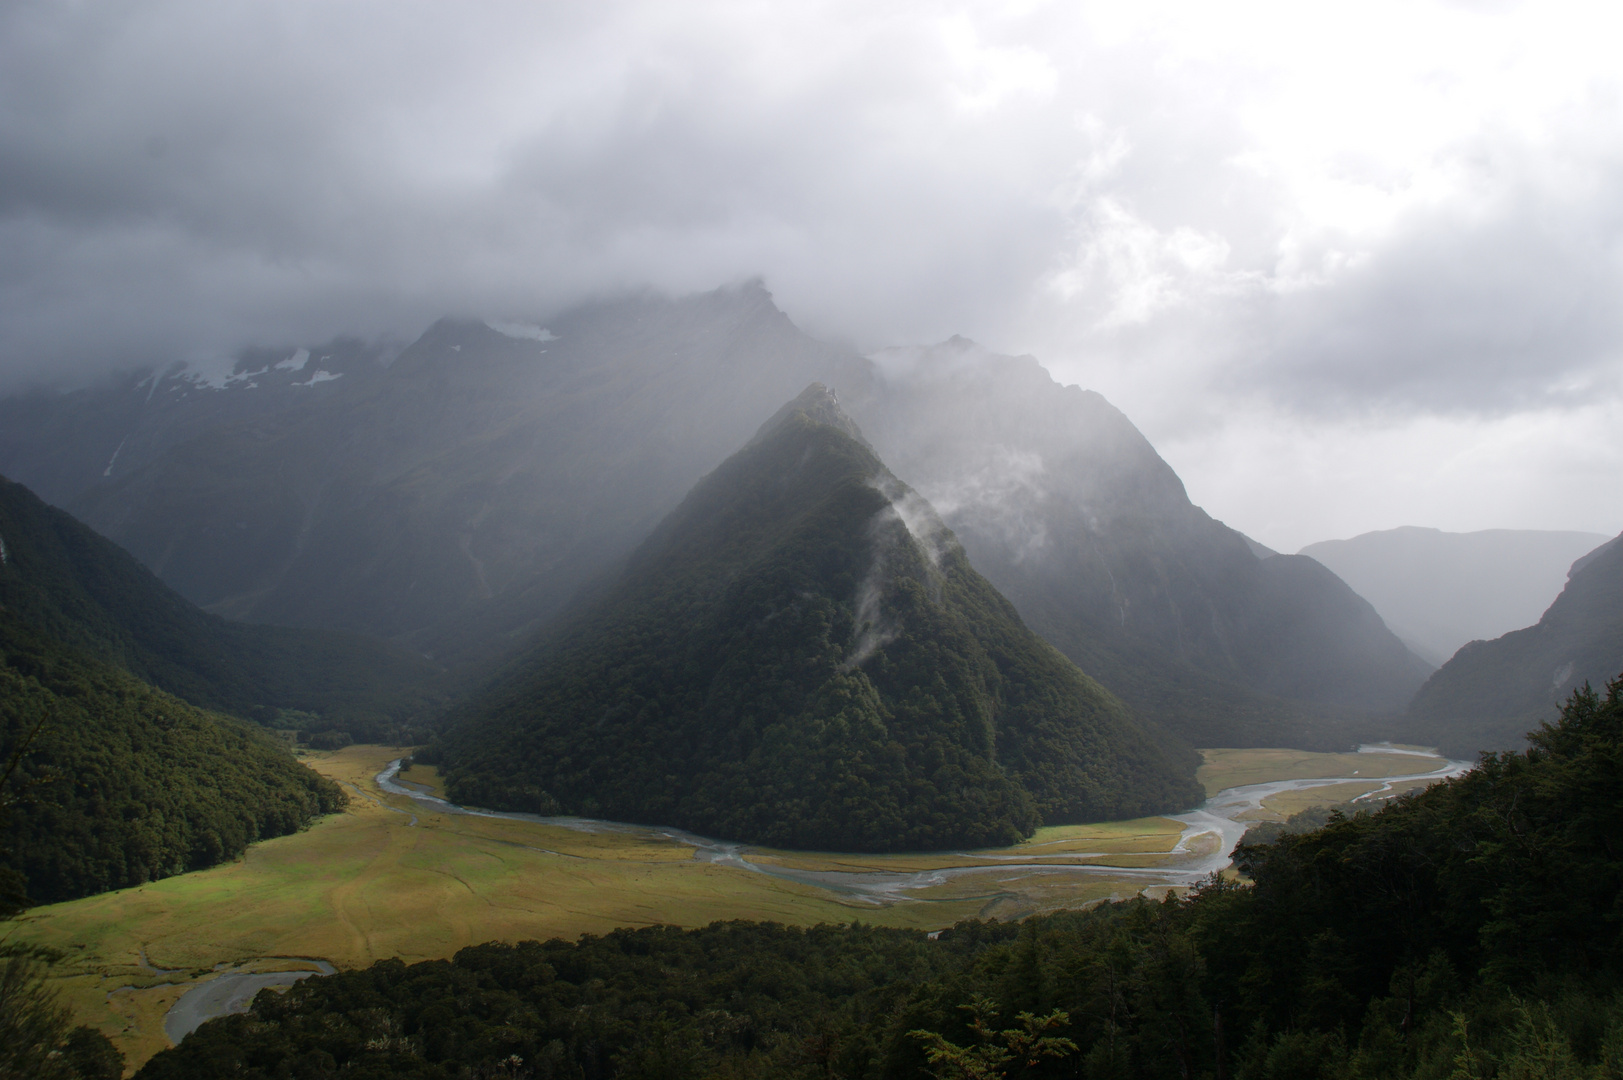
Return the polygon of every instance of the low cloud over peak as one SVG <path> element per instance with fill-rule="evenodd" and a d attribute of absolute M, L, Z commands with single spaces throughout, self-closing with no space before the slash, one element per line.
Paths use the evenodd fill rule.
<path fill-rule="evenodd" d="M 1623 399 L 1618 293 L 1623 284 L 1623 121 L 1609 12 L 1586 5 L 1373 4 L 1342 12 L 1282 4 L 932 6 L 605 3 L 577 8 L 494 2 L 454 5 L 301 2 L 261 5 L 162 1 L 126 8 L 19 2 L 0 15 L 0 390 L 122 366 L 229 356 L 246 345 L 321 341 L 340 333 L 411 336 L 445 312 L 491 312 L 493 325 L 535 326 L 580 300 L 644 287 L 683 294 L 761 275 L 783 308 L 811 332 L 863 348 L 967 335 L 999 352 L 1036 354 L 1061 380 L 1096 387 L 1125 409 L 1200 487 L 1222 450 L 1305 424 L 1312 433 L 1387 430 L 1404 457 L 1430 446 L 1420 433 L 1446 422 L 1483 434 L 1528 415 L 1609 415 Z M 1215 511 L 1286 549 L 1319 536 L 1269 536 L 1252 509 L 1277 495 L 1260 488 Z M 1613 491 L 1623 479 L 1623 436 L 1592 427 Z M 1616 521 L 1557 521 L 1614 532 Z"/>

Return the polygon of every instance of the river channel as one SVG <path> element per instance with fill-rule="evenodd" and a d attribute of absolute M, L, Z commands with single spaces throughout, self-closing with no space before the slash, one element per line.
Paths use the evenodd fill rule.
<path fill-rule="evenodd" d="M 1232 853 L 1252 821 L 1246 819 L 1269 798 L 1282 793 L 1352 783 L 1385 785 L 1359 799 L 1377 799 L 1399 784 L 1440 780 L 1467 772 L 1471 763 L 1449 760 L 1434 771 L 1383 778 L 1356 775 L 1275 781 L 1224 789 L 1190 812 L 1165 816 L 1185 826 L 1173 850 L 1154 866 L 1127 866 L 1098 862 L 1079 864 L 1073 860 L 1103 855 L 1071 850 L 1045 857 L 1039 844 L 1017 854 L 965 853 L 951 857 L 956 861 L 977 860 L 985 864 L 900 872 L 810 870 L 754 860 L 750 845 L 715 840 L 676 829 L 576 817 L 499 812 L 459 806 L 399 777 L 399 758 L 375 776 L 382 791 L 407 797 L 426 812 L 522 821 L 585 832 L 626 834 L 693 847 L 695 860 L 745 870 L 820 888 L 860 902 L 890 904 L 963 877 L 1025 873 L 1102 877 L 1133 882 L 1141 887 L 1190 886 L 1230 866 Z M 163 1021 L 166 1035 L 176 1044 L 208 1018 L 246 1010 L 260 989 L 287 985 L 316 974 L 331 974 L 334 968 L 325 961 L 308 961 L 320 970 L 226 972 L 189 990 L 173 1006 Z M 1379 744 L 1360 746 L 1359 753 L 1434 756 Z"/>
<path fill-rule="evenodd" d="M 1356 775 L 1275 781 L 1224 789 L 1192 811 L 1164 816 L 1184 824 L 1184 831 L 1170 854 L 1154 867 L 1073 862 L 1091 853 L 1071 851 L 1052 856 L 1026 851 L 1017 855 L 963 854 L 958 858 L 984 860 L 986 865 L 957 866 L 907 872 L 879 872 L 811 870 L 754 861 L 748 844 L 715 840 L 675 829 L 576 817 L 507 813 L 459 806 L 399 777 L 398 758 L 375 777 L 381 790 L 409 797 L 425 811 L 523 821 L 587 832 L 630 834 L 694 847 L 696 860 L 742 869 L 821 888 L 847 897 L 879 904 L 890 903 L 960 877 L 1028 872 L 1106 877 L 1144 883 L 1142 887 L 1192 885 L 1230 866 L 1233 851 L 1251 823 L 1244 816 L 1259 809 L 1266 798 L 1286 792 L 1353 783 L 1384 785 L 1359 799 L 1377 799 L 1398 784 L 1440 780 L 1461 774 L 1471 768 L 1470 762 L 1447 760 L 1436 771 L 1383 778 Z M 1358 747 L 1361 754 L 1434 756 L 1375 743 Z"/>

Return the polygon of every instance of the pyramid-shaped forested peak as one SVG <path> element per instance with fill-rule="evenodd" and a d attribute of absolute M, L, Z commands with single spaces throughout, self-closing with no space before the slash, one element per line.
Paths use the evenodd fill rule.
<path fill-rule="evenodd" d="M 835 427 L 868 448 L 868 443 L 855 422 L 840 405 L 837 394 L 823 383 L 812 383 L 764 423 L 751 441 L 752 444 L 768 437 L 786 424 L 798 421 Z"/>
<path fill-rule="evenodd" d="M 826 391 L 814 386 L 700 483 L 638 550 L 615 585 L 514 666 L 500 683 L 468 708 L 440 747 L 453 797 L 473 804 L 673 825 L 716 836 L 782 846 L 861 850 L 901 850 L 1003 844 L 1028 835 L 1038 823 L 1093 820 L 1178 809 L 1198 801 L 1192 754 L 1139 727 L 1119 703 L 1023 626 L 1011 606 L 976 572 L 924 503 L 888 472 Z"/>

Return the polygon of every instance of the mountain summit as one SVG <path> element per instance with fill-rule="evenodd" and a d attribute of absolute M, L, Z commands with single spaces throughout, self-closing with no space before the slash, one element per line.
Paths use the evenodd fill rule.
<path fill-rule="evenodd" d="M 512 668 L 504 681 L 469 708 L 439 748 L 454 799 L 491 806 L 662 823 L 755 843 L 850 850 L 901 850 L 1009 843 L 1048 823 L 1127 817 L 1176 809 L 1199 801 L 1192 754 L 1141 728 L 1117 701 L 1023 625 L 1012 606 L 976 572 L 932 508 L 884 466 L 829 390 L 815 383 L 777 413 L 744 447 L 702 480 L 635 553 L 614 585 Z"/>

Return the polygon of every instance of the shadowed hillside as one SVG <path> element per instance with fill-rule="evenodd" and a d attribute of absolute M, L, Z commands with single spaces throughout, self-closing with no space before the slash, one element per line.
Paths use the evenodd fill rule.
<path fill-rule="evenodd" d="M 1623 667 L 1623 538 L 1616 538 L 1573 563 L 1566 586 L 1536 624 L 1492 640 L 1468 643 L 1428 680 L 1410 705 L 1408 739 L 1437 744 L 1452 755 L 1467 756 L 1486 749 L 1509 749 L 1521 746 L 1523 733 L 1556 716 L 1561 701 L 1582 685 L 1601 686 Z"/>
<path fill-rule="evenodd" d="M 0 605 L 16 623 L 45 638 L 124 669 L 140 679 L 199 706 L 250 716 L 285 708 L 318 714 L 326 724 L 358 733 L 386 731 L 425 717 L 440 706 L 440 672 L 435 666 L 395 645 L 344 633 L 234 623 L 198 610 L 125 552 L 66 513 L 44 504 L 23 486 L 0 478 Z"/>
<path fill-rule="evenodd" d="M 318 815 L 338 809 L 345 801 L 337 786 L 296 761 L 285 743 L 241 720 L 203 711 L 141 682 L 124 671 L 70 650 L 21 626 L 9 610 L 0 610 L 0 764 L 17 763 L 8 785 L 0 868 L 21 873 L 28 898 L 39 904 L 145 883 L 239 856 L 249 842 L 297 831 Z"/>

